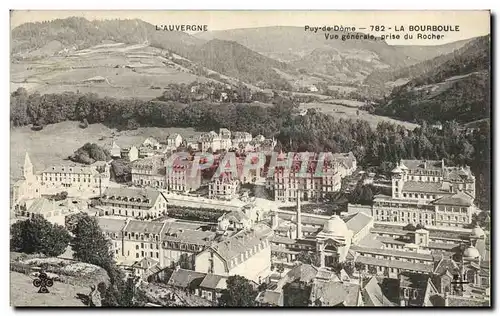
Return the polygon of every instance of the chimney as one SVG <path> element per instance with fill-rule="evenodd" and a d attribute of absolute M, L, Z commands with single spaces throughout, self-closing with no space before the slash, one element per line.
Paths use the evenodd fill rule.
<path fill-rule="evenodd" d="M 297 190 L 297 213 L 296 217 L 297 233 L 296 239 L 300 239 L 302 238 L 301 215 L 301 211 L 300 190 Z"/>

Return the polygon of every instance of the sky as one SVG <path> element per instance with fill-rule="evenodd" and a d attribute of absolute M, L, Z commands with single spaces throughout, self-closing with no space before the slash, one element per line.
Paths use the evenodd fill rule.
<path fill-rule="evenodd" d="M 89 20 L 122 19 L 141 19 L 154 25 L 207 24 L 209 31 L 272 26 L 296 26 L 303 27 L 307 25 L 320 27 L 338 25 L 356 27 L 358 31 L 379 36 L 383 34 L 400 34 L 400 40 L 392 39 L 385 40 L 392 45 L 438 45 L 488 34 L 490 33 L 490 12 L 486 10 L 478 11 L 184 11 L 95 11 L 88 10 L 84 11 L 11 11 L 11 29 L 27 22 L 37 22 L 74 16 L 84 17 Z M 458 24 L 459 32 L 437 32 L 445 36 L 439 40 L 417 39 L 415 32 L 412 40 L 405 40 L 402 35 L 408 32 L 409 25 L 450 25 L 454 28 Z M 385 25 L 385 32 L 370 32 L 371 25 Z M 405 32 L 396 33 L 395 28 L 401 29 L 401 26 L 405 27 Z M 364 26 L 365 30 L 358 30 Z"/>

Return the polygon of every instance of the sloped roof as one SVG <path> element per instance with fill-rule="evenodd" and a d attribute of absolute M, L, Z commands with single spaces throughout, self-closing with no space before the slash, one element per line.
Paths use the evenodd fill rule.
<path fill-rule="evenodd" d="M 133 267 L 137 268 L 148 269 L 160 263 L 158 261 L 148 257 L 144 258 L 143 259 L 136 262 L 132 265 Z"/>
<path fill-rule="evenodd" d="M 373 276 L 369 281 L 365 284 L 361 294 L 364 302 L 364 306 L 395 306 L 396 304 L 392 302 L 385 296 L 379 283 L 378 282 L 377 278 Z"/>
<path fill-rule="evenodd" d="M 169 134 L 167 137 L 168 140 L 174 140 L 179 136 L 181 135 L 177 133 L 172 133 L 174 134 Z"/>
<path fill-rule="evenodd" d="M 124 228 L 126 224 L 126 220 L 122 219 L 110 218 L 101 217 L 97 217 L 98 224 L 101 229 L 102 230 L 108 232 L 121 232 L 123 228 Z"/>
<path fill-rule="evenodd" d="M 359 212 L 354 216 L 346 222 L 347 228 L 352 231 L 356 234 L 368 225 L 373 221 L 372 217 L 362 212 Z"/>
<path fill-rule="evenodd" d="M 235 221 L 239 223 L 243 222 L 244 221 L 248 221 L 249 219 L 247 215 L 243 212 L 240 210 L 234 210 L 232 211 L 224 214 L 218 219 L 219 221 L 225 219 L 229 220 L 230 221 Z"/>
<path fill-rule="evenodd" d="M 258 301 L 262 304 L 263 304 L 275 306 L 282 306 L 283 297 L 283 293 L 282 292 L 278 292 L 267 290 L 259 294 Z"/>
<path fill-rule="evenodd" d="M 414 192 L 429 193 L 451 194 L 453 194 L 451 192 L 444 190 L 443 191 L 443 186 L 441 183 L 437 182 L 427 182 L 409 181 L 404 182 L 404 183 L 402 191 Z"/>
<path fill-rule="evenodd" d="M 136 220 L 130 220 L 128 224 L 124 227 L 124 232 L 136 232 L 143 233 L 160 234 L 164 224 L 164 222 L 152 222 Z"/>
<path fill-rule="evenodd" d="M 289 271 L 286 276 L 292 281 L 297 280 L 308 283 L 312 281 L 316 276 L 318 272 L 318 268 L 315 267 L 309 264 L 301 264 L 297 266 L 296 266 Z"/>
<path fill-rule="evenodd" d="M 227 277 L 219 275 L 211 274 L 207 274 L 203 280 L 200 285 L 200 287 L 209 288 L 207 289 L 221 290 L 226 288 L 226 284 L 225 281 L 227 280 Z M 223 281 L 225 282 L 221 282 L 222 281 Z"/>
<path fill-rule="evenodd" d="M 167 283 L 169 285 L 182 288 L 185 288 L 197 286 L 202 282 L 206 275 L 206 273 L 197 272 L 190 270 L 183 269 L 179 268 L 178 270 L 174 270 L 170 278 Z"/>
<path fill-rule="evenodd" d="M 36 198 L 29 207 L 27 211 L 31 213 L 38 214 L 42 214 L 42 215 L 48 212 L 55 210 L 55 205 L 54 201 L 51 201 L 45 198 Z"/>
<path fill-rule="evenodd" d="M 410 169 L 414 170 L 417 169 L 438 170 L 440 170 L 442 166 L 442 161 L 440 160 L 401 160 L 402 165 L 403 164 Z"/>
<path fill-rule="evenodd" d="M 360 262 L 369 265 L 373 265 L 392 268 L 396 268 L 406 270 L 412 270 L 427 273 L 433 272 L 433 265 L 427 264 L 407 262 L 396 260 L 391 260 L 381 259 L 365 256 L 359 256 L 356 258 L 356 262 Z"/>
<path fill-rule="evenodd" d="M 230 260 L 234 258 L 257 245 L 261 243 L 263 239 L 270 235 L 272 231 L 267 225 L 263 224 L 258 224 L 251 230 L 243 230 L 223 240 L 212 247 L 216 253 L 217 253 L 229 264 Z"/>
<path fill-rule="evenodd" d="M 359 285 L 350 283 L 344 283 L 338 282 L 332 281 L 334 282 L 315 282 L 312 287 L 311 292 L 310 299 L 314 304 L 316 300 L 320 300 L 322 305 L 320 306 L 336 306 L 343 303 L 343 306 L 357 306 L 357 301 L 359 294 Z"/>
<path fill-rule="evenodd" d="M 160 195 L 163 196 L 160 191 L 155 190 L 151 189 L 127 188 L 118 188 L 108 187 L 104 193 L 102 198 L 103 200 L 117 204 L 140 204 L 145 206 L 152 207 Z M 122 199 L 126 197 L 126 200 Z"/>
<path fill-rule="evenodd" d="M 468 207 L 472 205 L 473 203 L 473 198 L 467 194 L 461 191 L 451 196 L 446 196 L 438 199 L 432 202 L 433 204 L 438 205 L 446 205 L 463 206 Z"/>
<path fill-rule="evenodd" d="M 82 166 L 74 164 L 70 164 L 72 165 L 64 165 L 52 166 L 47 168 L 42 172 L 45 173 L 60 173 L 77 174 L 96 175 L 99 173 L 94 167 L 88 166 Z"/>

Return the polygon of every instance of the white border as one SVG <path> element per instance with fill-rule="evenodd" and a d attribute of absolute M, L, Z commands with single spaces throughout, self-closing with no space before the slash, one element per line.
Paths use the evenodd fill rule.
<path fill-rule="evenodd" d="M 8 9 L 12 9 L 77 10 L 122 10 L 126 9 L 131 10 L 165 10 L 200 9 L 213 10 L 219 9 L 226 10 L 258 10 L 270 9 L 295 10 L 350 10 L 355 9 L 366 10 L 464 10 L 491 9 L 493 13 L 497 13 L 498 1 L 485 1 L 481 0 L 439 3 L 435 0 L 397 1 L 359 1 L 354 0 L 344 1 L 322 1 L 312 0 L 297 2 L 286 1 L 278 4 L 265 0 L 237 1 L 206 0 L 178 1 L 152 1 L 148 0 L 134 1 L 128 1 L 124 0 L 111 4 L 96 0 L 88 0 L 79 2 L 65 1 L 42 1 L 10 0 L 2 2 L 2 22 L 1 43 L 8 44 L 10 40 L 10 26 Z M 9 50 L 5 48 L 1 50 L 1 59 L 5 66 L 2 78 L 1 90 L 4 102 L 0 107 L 0 116 L 4 121 L 0 124 L 2 148 L 10 149 L 9 132 Z M 4 197 L 2 213 L 5 218 L 4 223 L 9 223 L 9 173 L 9 155 L 5 152 L 0 157 L 3 166 L 0 177 L 1 191 Z M 4 237 L 0 239 L 4 259 L 1 262 L 3 275 L 7 276 L 9 270 L 7 254 L 9 250 L 8 224 L 5 224 Z M 9 282 L 2 282 L 1 296 L 2 300 L 1 311 L 10 314 L 16 312 L 10 307 Z M 259 313 L 283 313 L 283 311 L 263 310 L 232 310 L 225 312 L 242 314 L 258 312 Z M 181 310 L 159 311 L 163 313 L 194 313 L 198 312 L 212 313 L 208 310 Z M 400 313 L 401 309 L 392 311 L 386 309 L 378 311 L 371 310 L 365 311 L 356 309 L 356 312 L 364 314 L 394 312 Z M 409 310 L 404 312 L 409 314 L 428 313 L 439 313 L 444 310 Z M 347 314 L 354 310 L 335 310 L 329 311 L 321 310 L 320 312 Z M 500 130 L 494 130 L 495 148 L 498 146 Z M 138 315 L 147 315 L 147 310 L 127 310 Z M 302 310 L 296 311 L 305 314 L 317 312 L 314 310 Z M 66 310 L 58 310 L 64 313 L 68 312 L 89 313 L 84 311 Z M 468 310 L 460 310 L 444 311 L 462 314 Z M 492 33 L 497 35 L 498 29 L 498 20 Z M 111 313 L 126 312 L 123 310 L 106 310 Z M 499 188 L 495 186 L 494 196 L 498 196 Z M 39 310 L 33 310 L 28 313 L 39 313 L 44 312 Z M 500 91 L 496 80 L 494 90 Z M 497 109 L 494 120 L 497 121 L 499 113 Z M 215 309 L 213 313 L 221 313 L 221 309 Z M 499 302 L 495 291 L 495 303 Z M 496 261 L 494 263 L 496 272 L 498 273 Z M 285 310 L 287 314 L 294 310 Z M 495 244 L 497 244 L 498 236 L 496 236 Z M 49 309 L 45 313 L 54 311 Z M 491 39 L 496 42 L 496 37 Z M 496 52 L 493 58 L 498 56 Z"/>

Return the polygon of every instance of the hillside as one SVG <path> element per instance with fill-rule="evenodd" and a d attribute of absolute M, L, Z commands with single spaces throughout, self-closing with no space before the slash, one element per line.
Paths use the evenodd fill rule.
<path fill-rule="evenodd" d="M 383 40 L 326 40 L 324 32 L 305 31 L 303 27 L 275 26 L 277 27 L 266 27 L 207 32 L 195 35 L 205 40 L 217 38 L 223 40 L 234 41 L 268 57 L 288 62 L 296 68 L 312 73 L 326 74 L 332 76 L 332 80 L 339 82 L 360 82 L 370 73 L 376 69 L 402 67 L 418 62 L 407 56 L 401 50 L 389 45 Z M 345 33 L 330 32 L 341 35 Z"/>
<path fill-rule="evenodd" d="M 101 20 L 89 21 L 84 18 L 72 17 L 65 19 L 58 19 L 48 22 L 27 23 L 14 28 L 11 33 L 11 52 L 14 56 L 27 57 L 38 57 L 49 56 L 62 50 L 79 50 L 100 44 L 104 41 L 111 41 L 132 44 L 142 44 L 146 42 L 156 47 L 172 50 L 182 54 L 189 50 L 193 46 L 204 42 L 184 32 L 161 32 L 155 30 L 155 26 L 138 19 L 132 20 Z"/>
<path fill-rule="evenodd" d="M 420 120 L 424 119 L 430 121 L 456 120 L 463 123 L 489 117 L 490 113 L 490 36 L 483 36 L 475 39 L 456 51 L 420 64 L 414 67 L 413 79 L 401 86 L 394 89 L 384 103 L 376 108 L 376 114 L 386 115 L 406 120 Z"/>
<path fill-rule="evenodd" d="M 411 46 L 407 45 L 398 45 L 392 46 L 397 50 L 401 52 L 406 56 L 420 62 L 423 61 L 432 59 L 438 56 L 447 54 L 453 52 L 453 51 L 462 47 L 473 40 L 475 39 L 473 38 L 462 40 L 440 45 L 425 46 L 421 45 L 415 45 Z"/>
<path fill-rule="evenodd" d="M 343 52 L 350 50 L 368 50 L 373 52 L 378 55 L 381 61 L 392 66 L 399 66 L 408 64 L 407 58 L 396 49 L 388 45 L 385 41 L 355 40 L 326 40 L 323 32 L 315 32 L 305 31 L 303 27 L 281 26 L 273 26 L 269 27 L 238 29 L 200 33 L 195 35 L 199 38 L 207 40 L 215 38 L 223 40 L 234 41 L 251 49 L 267 56 L 289 62 L 299 60 L 319 48 L 328 48 Z M 343 34 L 338 32 L 329 32 L 334 33 Z"/>
<path fill-rule="evenodd" d="M 467 40 L 437 46 L 394 46 L 399 49 L 403 49 L 406 54 L 410 54 L 417 55 L 417 52 L 424 52 L 425 57 L 419 56 L 425 60 L 411 66 L 395 69 L 391 69 L 377 70 L 369 74 L 364 81 L 364 85 L 370 88 L 367 94 L 381 96 L 387 93 L 390 93 L 393 88 L 398 86 L 403 85 L 412 79 L 423 75 L 433 70 L 437 67 L 446 62 L 454 59 L 458 55 L 462 54 L 469 46 L 466 44 L 473 42 L 478 38 Z M 434 55 L 434 58 L 427 60 L 424 58 Z"/>
<path fill-rule="evenodd" d="M 267 57 L 255 52 L 236 42 L 220 40 L 214 39 L 198 47 L 194 50 L 188 53 L 188 57 L 192 60 L 210 69 L 228 76 L 236 78 L 248 83 L 256 84 L 260 87 L 268 87 L 273 84 L 272 88 L 279 89 L 275 85 L 276 81 L 284 81 L 278 73 L 274 70 L 275 68 L 282 71 L 294 71 L 291 67 L 286 64 Z"/>

